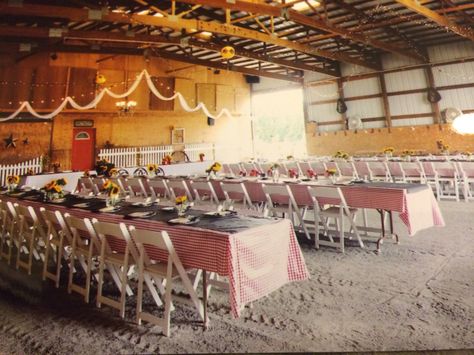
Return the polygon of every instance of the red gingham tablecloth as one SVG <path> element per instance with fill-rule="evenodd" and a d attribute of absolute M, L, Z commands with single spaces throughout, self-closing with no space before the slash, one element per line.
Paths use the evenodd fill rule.
<path fill-rule="evenodd" d="M 338 185 L 341 189 L 348 206 L 356 208 L 382 209 L 388 211 L 398 212 L 401 220 L 406 226 L 410 237 L 423 229 L 435 226 L 444 226 L 445 223 L 437 202 L 430 187 L 422 188 L 407 192 L 407 188 L 399 187 L 367 187 L 363 185 L 349 185 L 351 186 Z M 302 182 L 298 184 L 292 183 L 289 184 L 298 206 L 313 206 L 311 197 L 308 192 L 307 187 L 311 185 L 319 186 L 311 182 L 307 183 Z M 253 195 L 252 185 L 247 185 L 250 197 Z M 257 183 L 253 183 L 255 187 Z"/>
<path fill-rule="evenodd" d="M 293 226 L 289 220 L 276 220 L 269 224 L 248 229 L 242 232 L 232 234 L 188 226 L 177 226 L 158 221 L 142 219 L 124 219 L 121 215 L 105 213 L 94 213 L 86 210 L 26 200 L 21 200 L 10 197 L 2 196 L 1 199 L 8 200 L 21 204 L 33 206 L 39 214 L 39 207 L 66 212 L 80 218 L 95 218 L 100 221 L 116 223 L 123 222 L 128 225 L 133 225 L 137 228 L 156 231 L 167 231 L 182 262 L 187 267 L 203 269 L 229 277 L 229 298 L 232 313 L 234 317 L 238 317 L 243 307 L 248 303 L 265 296 L 288 282 L 308 279 L 309 276 L 301 250 L 295 236 Z M 164 257 L 154 250 L 147 250 L 151 257 L 160 259 Z M 114 248 L 119 249 L 124 247 L 114 238 L 115 242 L 109 238 L 109 242 L 114 243 Z"/>

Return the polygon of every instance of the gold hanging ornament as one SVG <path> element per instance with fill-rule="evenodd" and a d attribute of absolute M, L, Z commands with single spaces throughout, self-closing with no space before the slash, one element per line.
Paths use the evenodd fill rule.
<path fill-rule="evenodd" d="M 222 58 L 226 59 L 230 59 L 234 57 L 235 55 L 235 49 L 231 46 L 226 46 L 222 48 L 220 52 L 222 57 Z"/>
<path fill-rule="evenodd" d="M 98 85 L 101 85 L 105 83 L 106 82 L 106 78 L 105 76 L 101 74 L 97 74 L 95 79 L 95 83 Z"/>

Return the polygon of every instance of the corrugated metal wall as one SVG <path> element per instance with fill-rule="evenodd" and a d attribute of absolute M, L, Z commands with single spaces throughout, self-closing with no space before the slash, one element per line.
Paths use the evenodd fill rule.
<path fill-rule="evenodd" d="M 397 95 L 390 95 L 390 93 L 411 90 L 422 90 L 428 87 L 427 75 L 424 68 L 410 69 L 410 66 L 421 64 L 416 60 L 392 54 L 387 54 L 382 57 L 382 65 L 385 70 L 403 68 L 407 68 L 404 71 L 384 74 L 393 126 L 409 126 L 434 124 L 433 117 L 416 117 L 432 114 L 432 106 L 428 101 L 426 92 Z M 474 88 L 443 89 L 443 87 L 461 84 L 474 84 L 474 61 L 462 63 L 432 67 L 435 84 L 443 99 L 438 103 L 441 111 L 448 107 L 454 107 L 464 110 L 474 110 Z M 310 105 L 315 101 L 322 101 L 339 98 L 337 83 L 329 83 L 325 85 L 311 86 L 307 83 L 324 79 L 324 75 L 317 73 L 308 73 L 305 77 L 306 86 L 305 93 L 308 106 L 308 119 L 312 121 L 321 122 L 340 120 L 342 116 L 336 112 L 336 103 L 329 103 Z M 465 58 L 474 58 L 474 42 L 459 42 L 453 44 L 429 48 L 428 52 L 431 63 L 436 63 Z M 345 100 L 348 108 L 346 113 L 347 117 L 375 118 L 385 116 L 382 97 L 356 100 Z M 378 76 L 343 83 L 343 92 L 345 98 L 377 94 L 382 93 Z M 341 64 L 341 71 L 343 76 L 352 76 L 358 74 L 370 72 L 370 70 L 353 65 Z M 343 125 L 324 125 L 318 127 L 319 132 L 332 131 L 343 129 Z M 364 122 L 364 128 L 378 128 L 387 126 L 385 121 Z M 414 117 L 402 118 L 395 117 L 402 115 L 414 115 Z"/>

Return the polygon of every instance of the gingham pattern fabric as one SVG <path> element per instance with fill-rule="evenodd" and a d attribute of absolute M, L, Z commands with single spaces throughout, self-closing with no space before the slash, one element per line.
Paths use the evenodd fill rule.
<path fill-rule="evenodd" d="M 190 268 L 198 268 L 217 273 L 223 276 L 228 276 L 230 285 L 229 300 L 233 316 L 238 317 L 241 310 L 247 303 L 263 297 L 288 282 L 308 279 L 309 275 L 301 252 L 295 237 L 292 224 L 287 220 L 277 220 L 267 225 L 251 228 L 243 232 L 232 234 L 187 226 L 174 226 L 164 222 L 142 219 L 125 219 L 121 215 L 105 213 L 93 213 L 84 209 L 70 208 L 59 205 L 49 204 L 33 201 L 20 200 L 7 196 L 4 200 L 11 200 L 20 204 L 33 206 L 38 212 L 40 207 L 52 210 L 58 210 L 62 213 L 68 213 L 79 218 L 95 218 L 102 222 L 118 223 L 122 222 L 128 225 L 133 225 L 138 229 L 157 231 L 167 231 L 183 264 Z M 151 259 L 166 260 L 168 256 L 162 251 L 150 247 L 147 251 Z M 124 250 L 123 241 L 109 237 L 108 241 L 113 250 Z"/>

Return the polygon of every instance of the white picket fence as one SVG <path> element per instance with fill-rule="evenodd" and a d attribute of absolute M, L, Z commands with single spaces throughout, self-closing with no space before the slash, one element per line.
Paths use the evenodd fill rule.
<path fill-rule="evenodd" d="M 158 146 L 140 147 L 141 166 L 154 163 L 156 164 L 160 164 L 163 158 L 167 155 L 171 155 L 173 151 L 173 145 L 167 145 L 163 146 Z M 134 165 L 138 166 L 139 164 Z"/>
<path fill-rule="evenodd" d="M 152 163 L 161 164 L 162 159 L 167 155 L 171 155 L 173 153 L 174 149 L 172 145 L 164 145 L 162 146 L 132 147 L 128 148 L 123 148 L 101 149 L 98 155 L 99 159 L 105 159 L 112 163 L 117 167 L 123 168 L 130 167 L 143 166 Z M 194 144 L 185 144 L 184 151 L 191 161 L 199 161 L 199 153 L 204 153 L 207 160 L 213 160 L 215 156 L 214 144 L 204 143 L 198 143 Z"/>
<path fill-rule="evenodd" d="M 0 181 L 2 187 L 6 184 L 7 177 L 11 175 L 26 175 L 30 169 L 34 174 L 38 174 L 42 172 L 42 163 L 43 157 L 41 156 L 34 159 L 26 161 L 21 163 L 8 165 L 0 165 Z"/>
<path fill-rule="evenodd" d="M 195 144 L 186 144 L 185 147 L 184 151 L 187 155 L 191 162 L 192 161 L 198 161 L 199 159 L 199 154 L 201 153 L 205 154 L 205 159 L 208 160 L 215 160 L 215 148 L 213 143 L 197 143 Z"/>

